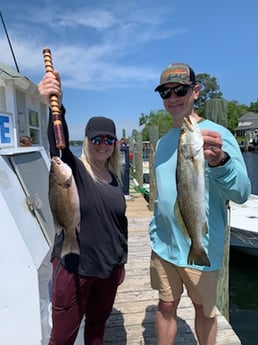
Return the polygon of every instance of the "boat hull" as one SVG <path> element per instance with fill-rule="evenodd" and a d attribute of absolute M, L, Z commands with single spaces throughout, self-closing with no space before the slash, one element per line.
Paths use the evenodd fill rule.
<path fill-rule="evenodd" d="M 258 257 L 258 195 L 251 195 L 247 202 L 241 205 L 233 203 L 231 203 L 231 224 L 230 245 L 240 251 L 246 254 Z"/>
<path fill-rule="evenodd" d="M 231 231 L 230 246 L 235 248 L 240 251 L 246 254 L 258 257 L 258 233 L 256 233 L 242 229 L 231 227 Z"/>

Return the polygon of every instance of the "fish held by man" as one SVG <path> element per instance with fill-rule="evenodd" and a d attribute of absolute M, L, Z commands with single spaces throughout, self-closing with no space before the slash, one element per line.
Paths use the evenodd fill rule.
<path fill-rule="evenodd" d="M 202 243 L 202 235 L 208 232 L 208 228 L 206 220 L 205 207 L 205 165 L 203 149 L 203 140 L 201 132 L 195 119 L 190 114 L 188 118 L 185 117 L 180 132 L 178 146 L 177 166 L 176 170 L 177 190 L 177 201 L 181 217 L 183 222 L 183 226 L 187 232 L 191 240 L 191 244 L 187 261 L 190 265 L 194 264 L 202 266 L 210 266 L 210 262 Z"/>
<path fill-rule="evenodd" d="M 77 231 L 80 231 L 80 205 L 78 192 L 75 180 L 74 179 L 71 168 L 58 157 L 53 157 L 51 160 L 51 164 L 49 178 L 49 201 L 50 207 L 53 217 L 55 228 L 58 235 L 64 230 L 64 240 L 61 252 L 61 258 L 68 254 L 75 254 L 80 255 L 80 250 L 77 238 Z"/>

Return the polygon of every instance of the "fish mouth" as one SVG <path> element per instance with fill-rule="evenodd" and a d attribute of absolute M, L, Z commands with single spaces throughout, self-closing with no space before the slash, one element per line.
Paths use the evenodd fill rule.
<path fill-rule="evenodd" d="M 190 114 L 188 117 L 184 117 L 184 122 L 187 127 L 190 131 L 194 132 L 194 125 L 193 118 Z"/>
<path fill-rule="evenodd" d="M 56 156 L 52 158 L 52 161 L 57 165 L 61 165 L 62 164 L 62 160 L 58 157 L 56 157 Z"/>

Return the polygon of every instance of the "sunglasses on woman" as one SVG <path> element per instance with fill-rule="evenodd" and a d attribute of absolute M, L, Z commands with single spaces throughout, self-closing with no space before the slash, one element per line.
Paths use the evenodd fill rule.
<path fill-rule="evenodd" d="M 159 93 L 162 99 L 169 99 L 171 96 L 173 90 L 175 94 L 178 97 L 182 97 L 186 95 L 189 89 L 193 87 L 193 85 L 189 85 L 181 84 L 172 88 L 171 87 L 167 88 L 165 87 L 159 90 Z"/>
<path fill-rule="evenodd" d="M 101 145 L 99 144 L 103 143 L 108 146 L 110 146 L 114 144 L 116 140 L 113 138 L 108 136 L 102 135 L 101 136 L 97 136 L 91 139 L 91 141 L 93 145 Z"/>

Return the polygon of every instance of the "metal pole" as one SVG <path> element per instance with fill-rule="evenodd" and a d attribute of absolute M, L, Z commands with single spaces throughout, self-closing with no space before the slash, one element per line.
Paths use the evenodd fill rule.
<path fill-rule="evenodd" d="M 17 72 L 20 73 L 17 63 L 13 50 L 10 39 L 9 38 L 9 37 L 4 21 L 1 11 L 0 10 L 0 15 L 4 30 L 8 41 L 11 52 L 16 66 Z"/>

